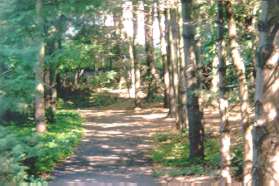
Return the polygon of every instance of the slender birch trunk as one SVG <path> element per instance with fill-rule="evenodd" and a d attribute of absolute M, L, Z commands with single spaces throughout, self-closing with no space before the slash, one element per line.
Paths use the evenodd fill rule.
<path fill-rule="evenodd" d="M 131 97 L 135 99 L 136 95 L 135 97 L 136 91 L 136 86 L 135 69 L 135 58 L 134 54 L 135 54 L 133 43 L 133 38 L 130 37 L 128 40 L 129 46 L 129 54 L 130 70 L 130 76 L 131 80 L 130 91 Z"/>
<path fill-rule="evenodd" d="M 222 185 L 230 185 L 232 182 L 231 172 L 230 168 L 231 164 L 231 158 L 230 154 L 231 140 L 230 131 L 228 107 L 228 101 L 225 96 L 225 81 L 224 83 L 226 72 L 226 66 L 224 46 L 224 0 L 216 0 L 217 6 L 217 40 L 216 44 L 217 62 L 217 75 L 216 82 L 218 87 L 219 97 L 218 101 L 219 105 L 219 111 L 221 120 L 220 124 L 221 142 L 221 169 Z"/>
<path fill-rule="evenodd" d="M 253 128 L 253 143 L 254 147 L 253 154 L 253 186 L 272 186 L 279 185 L 279 125 L 279 72 L 279 14 L 278 1 L 274 0 L 262 0 L 260 7 L 260 14 L 258 26 L 259 32 L 259 44 L 256 57 L 257 58 L 256 75 L 255 114 L 255 122 Z"/>
<path fill-rule="evenodd" d="M 153 0 L 145 0 L 144 2 L 145 22 L 145 44 L 146 58 L 148 69 L 148 73 L 149 79 L 148 88 L 147 99 L 151 99 L 154 95 L 158 86 L 159 78 L 160 78 L 158 73 L 156 69 L 155 62 L 154 54 L 153 39 L 153 21 L 154 13 Z"/>
<path fill-rule="evenodd" d="M 239 89 L 241 105 L 241 122 L 244 134 L 244 173 L 243 184 L 247 186 L 252 184 L 252 158 L 253 154 L 252 135 L 252 125 L 250 124 L 249 107 L 249 100 L 248 83 L 246 77 L 246 69 L 244 61 L 239 50 L 240 48 L 237 39 L 237 31 L 236 24 L 233 17 L 233 12 L 232 5 L 231 1 L 226 1 L 226 8 L 228 23 L 229 44 L 231 51 L 232 61 L 237 71 L 239 82 Z"/>
<path fill-rule="evenodd" d="M 167 11 L 166 8 L 166 4 L 165 0 L 157 0 L 157 8 L 159 24 L 160 36 L 160 42 L 161 58 L 163 66 L 164 72 L 164 106 L 165 108 L 169 108 L 170 103 L 169 90 L 169 83 L 170 79 L 169 78 L 169 74 L 167 58 L 167 49 L 166 24 L 165 25 L 166 21 L 165 13 L 163 12 Z"/>
<path fill-rule="evenodd" d="M 135 106 L 136 108 L 140 108 L 141 107 L 140 94 L 141 83 L 140 74 L 140 64 L 137 55 L 137 44 L 138 26 L 138 9 L 139 3 L 138 5 L 138 0 L 133 0 L 133 48 L 134 66 L 134 80 L 135 86 L 134 84 L 135 92 Z"/>

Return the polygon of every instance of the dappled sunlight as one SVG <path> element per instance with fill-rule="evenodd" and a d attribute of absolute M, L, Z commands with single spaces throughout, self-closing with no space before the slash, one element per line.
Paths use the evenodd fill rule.
<path fill-rule="evenodd" d="M 175 131 L 175 118 L 167 118 L 168 110 L 160 107 L 151 107 L 134 110 L 130 108 L 124 108 L 118 109 L 110 107 L 86 109 L 79 110 L 85 120 L 84 124 L 85 134 L 80 146 L 76 149 L 76 155 L 68 159 L 65 164 L 56 170 L 55 175 L 64 178 L 69 177 L 84 181 L 87 177 L 95 178 L 88 181 L 97 185 L 103 181 L 115 179 L 114 183 L 118 183 L 122 182 L 129 183 L 142 183 L 142 180 L 154 180 L 151 176 L 154 172 L 152 166 L 152 162 L 148 154 L 152 148 L 153 135 L 157 133 Z M 204 111 L 204 115 L 206 134 L 218 137 L 219 134 L 220 124 L 218 109 L 208 107 Z M 194 185 L 198 185 L 208 181 L 217 185 L 217 179 L 210 177 L 195 177 L 190 179 L 189 177 L 173 178 L 167 177 L 160 180 L 162 185 L 175 185 L 183 182 Z M 233 112 L 231 112 L 231 121 L 233 123 L 233 133 L 239 133 L 240 119 L 238 108 L 234 108 Z M 176 155 L 181 151 L 180 147 L 177 147 Z"/>
<path fill-rule="evenodd" d="M 151 108 L 138 110 L 122 109 L 98 109 L 94 108 L 90 109 L 79 110 L 86 121 L 84 122 L 85 134 L 80 145 L 76 151 L 76 155 L 68 159 L 63 166 L 57 168 L 55 175 L 62 179 L 69 176 L 78 180 L 84 180 L 79 177 L 94 177 L 94 179 L 88 181 L 96 182 L 96 184 L 108 179 L 107 176 L 111 179 L 116 179 L 115 183 L 125 183 L 125 186 L 135 180 L 135 183 L 141 183 L 143 179 L 153 183 L 154 179 L 149 176 L 153 173 L 151 161 L 146 152 L 150 151 L 152 147 L 151 142 L 151 136 L 156 133 L 162 131 L 167 131 L 173 128 L 173 119 L 166 119 L 167 112 L 166 109 L 158 108 Z M 131 182 L 128 180 L 134 180 Z M 75 183 L 80 183 L 79 181 Z"/>
<path fill-rule="evenodd" d="M 160 119 L 165 117 L 165 114 L 159 113 L 155 114 L 143 115 L 129 116 L 131 118 L 140 117 L 147 120 L 155 120 Z"/>
<path fill-rule="evenodd" d="M 218 111 L 218 109 L 213 107 L 206 107 L 204 111 L 205 130 L 206 132 L 205 133 L 210 136 L 217 137 L 220 135 L 220 117 Z M 229 116 L 229 120 L 231 128 L 230 127 L 231 132 L 232 142 L 234 144 L 238 144 L 241 140 L 242 139 L 241 136 L 242 136 L 241 132 L 241 119 L 240 108 L 237 104 L 236 106 L 232 106 L 230 109 Z M 253 117 L 253 114 L 251 114 L 251 117 Z"/>

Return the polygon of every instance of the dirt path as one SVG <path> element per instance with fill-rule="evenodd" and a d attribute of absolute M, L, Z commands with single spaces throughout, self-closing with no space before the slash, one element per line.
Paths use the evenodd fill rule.
<path fill-rule="evenodd" d="M 109 185 L 150 186 L 159 185 L 157 180 L 152 175 L 152 165 L 147 153 L 151 147 L 151 137 L 153 133 L 163 130 L 171 130 L 171 123 L 165 117 L 167 111 L 159 108 L 152 108 L 139 111 L 110 109 L 104 109 L 100 110 L 96 109 L 80 110 L 86 121 L 85 126 L 86 132 L 84 137 L 74 156 L 65 161 L 65 163 L 60 166 L 55 170 L 54 175 L 55 179 L 48 185 L 52 186 L 75 185 L 81 186 L 98 185 Z"/>

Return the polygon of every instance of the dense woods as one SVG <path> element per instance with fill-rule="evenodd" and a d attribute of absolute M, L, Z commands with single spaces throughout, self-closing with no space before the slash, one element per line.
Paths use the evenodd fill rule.
<path fill-rule="evenodd" d="M 100 107 L 112 104 L 120 104 L 117 99 L 103 94 L 97 95 L 98 90 L 128 90 L 131 109 L 138 111 L 156 103 L 168 110 L 167 117 L 171 119 L 176 136 L 166 137 L 166 141 L 173 141 L 184 148 L 183 158 L 186 162 L 179 164 L 185 171 L 198 164 L 203 170 L 212 169 L 218 170 L 216 175 L 223 185 L 230 185 L 235 179 L 247 186 L 266 186 L 279 185 L 279 69 L 279 0 L 273 0 L 155 0 L 93 0 L 89 1 L 23 0 L 1 0 L 0 7 L 0 164 L 3 168 L 0 172 L 0 183 L 44 180 L 45 174 L 51 174 L 58 161 L 63 160 L 70 156 L 82 137 L 82 118 L 74 111 L 81 108 Z M 165 152 L 157 156 L 158 162 L 162 164 L 168 153 L 159 146 L 153 146 L 155 152 Z M 217 146 L 218 153 L 214 160 L 211 148 L 212 139 Z M 208 115 L 213 118 L 213 112 L 218 113 L 216 120 L 207 120 Z M 163 142 L 161 134 L 156 137 L 158 143 Z M 209 132 L 216 126 L 217 136 Z M 202 170 L 198 175 L 213 174 Z M 51 149 L 50 145 L 56 145 L 57 149 Z M 169 160 L 168 165 L 176 164 Z"/>

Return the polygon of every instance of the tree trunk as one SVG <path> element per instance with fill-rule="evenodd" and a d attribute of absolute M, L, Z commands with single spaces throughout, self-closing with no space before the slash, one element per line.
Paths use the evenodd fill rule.
<path fill-rule="evenodd" d="M 174 89 L 175 104 L 176 110 L 175 114 L 176 120 L 176 128 L 179 129 L 180 129 L 179 122 L 179 109 L 178 105 L 179 85 L 179 73 L 178 64 L 179 66 L 178 55 L 178 32 L 177 27 L 178 29 L 177 18 L 177 10 L 175 5 L 175 1 L 173 1 L 171 5 L 170 12 L 170 46 L 172 71 L 172 74 L 170 74 L 174 77 L 172 78 Z"/>
<path fill-rule="evenodd" d="M 130 73 L 131 82 L 130 89 L 131 89 L 130 91 L 131 95 L 130 96 L 135 99 L 136 87 L 135 70 L 135 58 L 134 53 L 135 55 L 133 43 L 133 38 L 129 38 L 128 40 L 129 44 L 129 51 Z"/>
<path fill-rule="evenodd" d="M 50 95 L 51 99 L 50 106 L 52 111 L 55 112 L 56 110 L 57 96 L 57 92 L 56 77 L 56 69 L 50 69 L 50 91 L 51 97 Z"/>
<path fill-rule="evenodd" d="M 138 5 L 139 7 L 138 2 L 137 0 L 133 0 L 133 51 L 134 61 L 135 85 L 134 84 L 135 90 L 135 106 L 136 108 L 140 108 L 141 107 L 140 92 L 141 85 L 140 72 L 140 64 L 137 55 L 137 44 L 138 26 Z"/>
<path fill-rule="evenodd" d="M 51 100 L 50 85 L 51 87 L 50 82 L 50 67 L 48 66 L 49 67 L 45 67 L 44 71 L 43 75 L 44 73 L 44 86 L 45 84 L 44 89 L 45 90 L 44 93 L 45 105 L 46 111 L 49 107 L 50 109 L 51 104 Z"/>
<path fill-rule="evenodd" d="M 271 1 L 262 0 L 260 8 L 259 29 L 259 45 L 257 51 L 256 81 L 255 110 L 255 123 L 253 127 L 253 143 L 254 147 L 253 156 L 253 186 L 271 186 L 279 185 L 279 124 L 279 77 L 278 73 L 279 55 L 279 16 L 278 0 L 269 0 Z"/>
<path fill-rule="evenodd" d="M 176 122 L 176 128 L 179 129 L 180 129 L 179 122 L 179 108 L 178 104 L 179 88 L 179 65 L 178 56 L 179 52 L 178 45 L 178 31 L 177 16 L 177 12 L 176 1 L 174 0 L 171 2 L 170 15 L 170 46 L 172 70 L 172 74 L 170 74 L 174 77 L 172 79 L 174 88 L 175 104 L 176 110 L 175 114 Z"/>
<path fill-rule="evenodd" d="M 173 64 L 172 53 L 172 46 L 171 42 L 173 39 L 170 22 L 171 22 L 170 15 L 170 8 L 166 8 L 168 9 L 165 11 L 166 22 L 166 26 L 167 30 L 166 29 L 167 37 L 167 63 L 169 74 L 169 110 L 168 117 L 170 117 L 172 118 L 176 116 L 177 109 L 176 106 L 176 101 L 175 88 L 173 74 L 173 67 L 172 62 Z"/>
<path fill-rule="evenodd" d="M 44 78 L 45 90 L 45 106 L 46 110 L 50 109 L 51 111 L 52 112 L 56 110 L 56 101 L 57 97 L 56 82 L 55 83 L 56 77 L 56 67 L 52 65 L 47 65 L 45 68 Z M 56 50 L 59 49 L 59 40 L 52 38 L 51 41 L 47 42 L 46 51 L 47 56 L 49 56 L 53 55 Z"/>
<path fill-rule="evenodd" d="M 179 57 L 178 57 L 180 69 L 179 86 L 178 106 L 179 118 L 179 125 L 181 129 L 181 130 L 187 128 L 188 124 L 187 111 L 187 94 L 186 77 L 185 72 L 186 72 L 184 55 L 184 51 L 183 32 L 183 16 L 182 18 L 183 12 L 181 2 L 178 2 L 177 9 L 178 13 L 179 33 L 179 40 L 178 38 L 179 44 Z"/>
<path fill-rule="evenodd" d="M 224 0 L 217 0 L 217 40 L 216 44 L 217 62 L 217 76 L 215 80 L 218 87 L 219 97 L 218 101 L 219 105 L 219 110 L 221 122 L 220 124 L 221 142 L 221 170 L 222 184 L 226 185 L 230 185 L 232 182 L 230 166 L 231 164 L 230 147 L 231 145 L 230 126 L 229 124 L 228 101 L 225 96 L 225 85 L 226 67 L 224 47 Z"/>
<path fill-rule="evenodd" d="M 153 7 L 153 0 L 144 0 L 145 23 L 145 42 L 146 60 L 148 68 L 148 76 L 149 80 L 148 87 L 147 99 L 152 99 L 158 87 L 157 83 L 159 80 L 159 74 L 158 74 L 156 69 L 154 56 L 153 37 L 153 18 L 154 14 Z"/>
<path fill-rule="evenodd" d="M 44 133 L 47 129 L 46 121 L 45 116 L 45 112 L 44 91 L 44 83 L 43 85 L 44 79 L 44 72 L 45 52 L 45 46 L 44 39 L 40 38 L 39 50 L 38 57 L 38 62 L 36 65 L 35 71 L 36 83 L 35 107 L 35 115 L 36 129 L 38 133 Z M 43 31 L 42 26 L 43 28 L 43 23 L 42 12 L 43 4 L 42 0 L 37 0 L 36 3 L 37 21 L 39 29 L 39 32 L 42 36 Z"/>
<path fill-rule="evenodd" d="M 192 0 L 182 0 L 184 28 L 183 29 L 184 35 L 183 33 L 184 39 L 184 49 L 186 70 L 187 86 L 187 101 L 188 99 L 187 107 L 188 115 L 189 131 L 190 153 L 190 158 L 204 158 L 204 148 L 203 144 L 204 138 L 204 132 L 202 122 L 202 114 L 200 110 L 198 93 L 197 92 L 199 88 L 199 84 L 197 76 L 197 67 L 194 49 L 194 38 L 195 30 L 193 26 L 192 13 L 193 5 Z"/>
<path fill-rule="evenodd" d="M 239 79 L 239 86 L 241 106 L 241 122 L 244 134 L 244 173 L 243 184 L 247 186 L 252 184 L 252 155 L 253 157 L 252 151 L 253 147 L 252 142 L 252 126 L 249 119 L 249 100 L 248 83 L 246 77 L 246 69 L 244 61 L 240 53 L 239 49 L 240 47 L 237 41 L 237 35 L 236 24 L 233 17 L 233 12 L 232 5 L 231 1 L 226 1 L 226 9 L 228 22 L 229 42 L 230 47 L 231 51 L 232 61 L 237 70 L 237 74 Z"/>
<path fill-rule="evenodd" d="M 167 19 L 164 12 L 168 10 L 166 9 L 165 4 L 165 0 L 157 0 L 157 8 L 159 24 L 160 36 L 160 42 L 161 58 L 163 66 L 164 72 L 164 106 L 165 108 L 169 108 L 169 85 L 169 73 L 167 59 L 167 44 L 166 23 L 165 25 Z"/>

